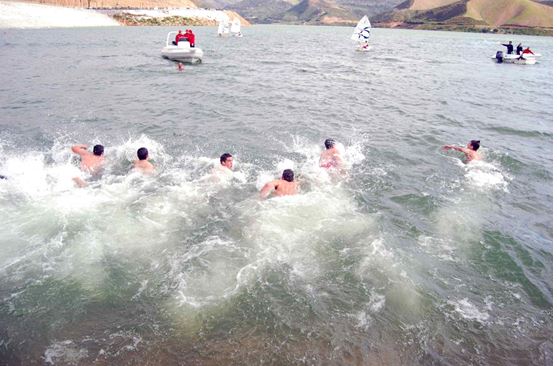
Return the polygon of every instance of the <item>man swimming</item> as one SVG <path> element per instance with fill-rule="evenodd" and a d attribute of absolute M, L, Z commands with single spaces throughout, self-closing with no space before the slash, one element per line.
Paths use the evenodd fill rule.
<path fill-rule="evenodd" d="M 320 167 L 327 168 L 342 168 L 342 160 L 339 152 L 337 148 L 335 147 L 336 143 L 334 139 L 329 138 L 325 140 L 324 144 L 327 149 L 321 153 L 320 160 Z"/>
<path fill-rule="evenodd" d="M 101 173 L 104 162 L 104 147 L 101 145 L 95 145 L 93 148 L 93 154 L 87 150 L 88 146 L 84 144 L 80 144 L 72 146 L 71 150 L 76 154 L 80 155 L 81 159 L 80 167 L 82 171 L 88 173 L 92 175 L 98 175 Z M 76 184 L 80 187 L 84 187 L 88 184 L 80 177 L 74 177 L 73 179 Z"/>
<path fill-rule="evenodd" d="M 480 153 L 479 155 L 478 150 L 480 146 L 480 140 L 471 140 L 467 145 L 466 149 L 461 147 L 456 146 L 448 145 L 443 146 L 443 150 L 445 150 L 446 151 L 450 149 L 454 150 L 459 151 L 465 154 L 466 159 L 466 163 L 475 160 L 480 160 L 481 158 Z"/>
<path fill-rule="evenodd" d="M 266 198 L 273 189 L 276 196 L 294 195 L 298 193 L 298 184 L 294 180 L 294 172 L 290 169 L 285 169 L 282 174 L 282 178 L 278 180 L 274 180 L 265 184 L 260 192 L 260 196 L 262 199 Z"/>
<path fill-rule="evenodd" d="M 142 147 L 138 149 L 137 154 L 138 160 L 134 160 L 134 169 L 141 172 L 145 174 L 151 174 L 153 173 L 155 168 L 154 167 L 152 163 L 151 163 L 147 160 L 149 156 L 148 149 L 144 147 Z"/>
<path fill-rule="evenodd" d="M 220 156 L 220 165 L 219 170 L 227 172 L 232 171 L 233 163 L 233 157 L 230 153 L 225 153 Z"/>

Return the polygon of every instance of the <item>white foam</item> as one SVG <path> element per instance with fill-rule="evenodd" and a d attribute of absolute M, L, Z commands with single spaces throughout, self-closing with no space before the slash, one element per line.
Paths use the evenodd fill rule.
<path fill-rule="evenodd" d="M 481 311 L 478 307 L 469 301 L 468 298 L 466 298 L 456 301 L 447 301 L 450 305 L 454 306 L 456 312 L 465 319 L 477 321 L 481 323 L 485 323 L 489 318 L 489 313 L 485 311 Z"/>
<path fill-rule="evenodd" d="M 73 364 L 77 364 L 81 360 L 88 356 L 88 351 L 83 348 L 79 348 L 73 341 L 69 340 L 64 341 L 56 342 L 49 346 L 46 350 L 43 357 L 45 361 L 45 363 L 55 365 L 56 363 Z"/>
<path fill-rule="evenodd" d="M 495 164 L 484 160 L 474 160 L 467 163 L 464 163 L 459 159 L 454 158 L 453 161 L 462 168 L 464 169 L 465 173 L 464 172 L 465 179 L 469 186 L 485 191 L 492 190 L 507 190 L 508 181 L 512 179 L 509 175 L 505 173 Z"/>

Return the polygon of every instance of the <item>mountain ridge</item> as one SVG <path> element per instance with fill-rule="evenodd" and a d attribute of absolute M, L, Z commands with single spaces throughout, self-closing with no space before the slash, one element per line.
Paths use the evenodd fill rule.
<path fill-rule="evenodd" d="M 387 27 L 394 27 L 428 29 L 487 31 L 500 31 L 510 33 L 528 33 L 529 31 L 544 35 L 552 35 L 553 19 L 552 6 L 540 1 L 526 0 L 408 0 L 396 7 L 390 12 L 384 13 L 372 18 L 372 22 Z"/>
<path fill-rule="evenodd" d="M 363 15 L 368 15 L 374 27 L 456 30 L 465 31 L 520 33 L 551 35 L 553 27 L 553 0 L 547 0 L 366 0 L 163 0 L 22 0 L 26 2 L 32 2 L 74 7 L 115 8 L 126 8 L 130 7 L 141 8 L 209 8 L 233 11 L 252 23 L 275 23 L 327 25 L 355 25 Z"/>

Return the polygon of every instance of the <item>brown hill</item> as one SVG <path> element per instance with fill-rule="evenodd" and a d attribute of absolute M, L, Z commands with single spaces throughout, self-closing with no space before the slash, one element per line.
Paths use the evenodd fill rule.
<path fill-rule="evenodd" d="M 551 28 L 553 24 L 553 11 L 552 7 L 529 0 L 469 0 L 467 13 L 463 15 L 476 20 L 483 20 L 488 24 L 493 26 L 512 25 L 531 27 L 542 27 Z"/>
<path fill-rule="evenodd" d="M 282 17 L 282 20 L 288 22 L 297 22 L 302 21 L 303 23 L 316 24 L 353 24 L 358 21 L 355 16 L 349 11 L 340 7 L 333 0 L 302 0 L 296 5 L 287 10 Z"/>
<path fill-rule="evenodd" d="M 489 30 L 496 28 L 507 31 L 515 30 L 523 33 L 530 28 L 533 34 L 537 32 L 548 34 L 552 34 L 553 17 L 552 6 L 531 0 L 408 0 L 390 12 L 372 18 L 372 22 L 387 26 L 405 27 L 427 29 L 482 30 Z"/>

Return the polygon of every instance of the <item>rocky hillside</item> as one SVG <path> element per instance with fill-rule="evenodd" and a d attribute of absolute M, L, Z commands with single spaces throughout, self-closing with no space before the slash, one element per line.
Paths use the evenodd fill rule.
<path fill-rule="evenodd" d="M 552 4 L 530 0 L 409 0 L 397 6 L 394 10 L 372 18 L 372 22 L 391 27 L 399 27 L 425 29 L 469 30 L 484 31 L 498 31 L 510 33 L 530 33 L 552 35 L 553 15 Z"/>
<path fill-rule="evenodd" d="M 288 23 L 353 25 L 364 15 L 373 16 L 392 9 L 405 0 L 194 0 L 198 6 L 230 9 L 237 12 L 253 23 Z"/>

